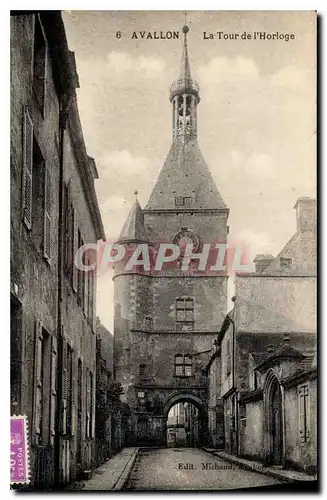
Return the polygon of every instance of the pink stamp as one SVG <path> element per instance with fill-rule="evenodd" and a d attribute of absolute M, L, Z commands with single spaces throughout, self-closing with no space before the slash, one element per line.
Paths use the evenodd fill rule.
<path fill-rule="evenodd" d="M 10 484 L 27 484 L 30 482 L 29 477 L 29 462 L 28 451 L 27 428 L 27 417 L 19 415 L 20 416 L 11 416 L 10 445 Z"/>

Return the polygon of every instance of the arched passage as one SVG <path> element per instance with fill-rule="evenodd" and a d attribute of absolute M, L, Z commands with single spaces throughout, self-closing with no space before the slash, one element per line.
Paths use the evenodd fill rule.
<path fill-rule="evenodd" d="M 178 392 L 170 396 L 166 401 L 164 405 L 164 433 L 166 446 L 185 446 L 196 447 L 205 446 L 207 439 L 207 411 L 201 399 L 192 393 Z"/>
<path fill-rule="evenodd" d="M 264 387 L 264 408 L 265 416 L 264 420 L 265 426 L 264 438 L 265 450 L 265 460 L 267 464 L 281 465 L 283 463 L 284 453 L 284 398 L 283 389 L 277 375 L 274 370 L 270 369 L 266 376 Z"/>

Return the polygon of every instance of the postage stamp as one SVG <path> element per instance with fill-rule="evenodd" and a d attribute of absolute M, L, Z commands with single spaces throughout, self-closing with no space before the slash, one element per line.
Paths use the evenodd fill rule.
<path fill-rule="evenodd" d="M 27 427 L 27 417 L 20 415 L 18 416 L 11 416 L 10 437 L 10 484 L 27 484 L 30 482 L 29 477 L 29 459 L 28 450 Z"/>

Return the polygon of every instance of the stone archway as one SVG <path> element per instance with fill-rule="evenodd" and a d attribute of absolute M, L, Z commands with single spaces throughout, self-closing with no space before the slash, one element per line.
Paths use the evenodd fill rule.
<path fill-rule="evenodd" d="M 284 448 L 285 444 L 284 431 L 285 424 L 284 419 L 284 392 L 277 374 L 272 368 L 267 373 L 265 380 L 263 391 L 264 393 L 264 448 L 265 464 L 283 465 L 285 453 Z"/>
<path fill-rule="evenodd" d="M 165 438 L 165 446 L 167 446 L 167 421 L 169 412 L 173 407 L 179 403 L 189 403 L 197 408 L 199 417 L 198 421 L 199 429 L 197 440 L 189 445 L 198 447 L 207 445 L 208 429 L 207 431 L 208 423 L 208 416 L 206 407 L 202 400 L 197 396 L 195 394 L 183 391 L 177 391 L 169 396 L 164 403 L 163 434 Z"/>

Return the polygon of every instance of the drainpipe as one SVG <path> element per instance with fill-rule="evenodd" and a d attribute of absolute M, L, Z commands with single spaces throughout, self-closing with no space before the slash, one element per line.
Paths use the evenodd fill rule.
<path fill-rule="evenodd" d="M 233 319 L 229 317 L 229 320 L 232 324 L 232 350 L 233 356 L 232 379 L 232 386 L 235 390 L 234 395 L 234 406 L 235 404 L 234 411 L 235 419 L 236 441 L 236 449 L 237 451 L 236 456 L 239 456 L 239 431 L 238 404 L 238 400 L 236 392 L 235 382 L 236 378 L 235 373 L 235 357 L 236 351 L 235 332 L 236 328 L 235 327 L 235 323 Z"/>

